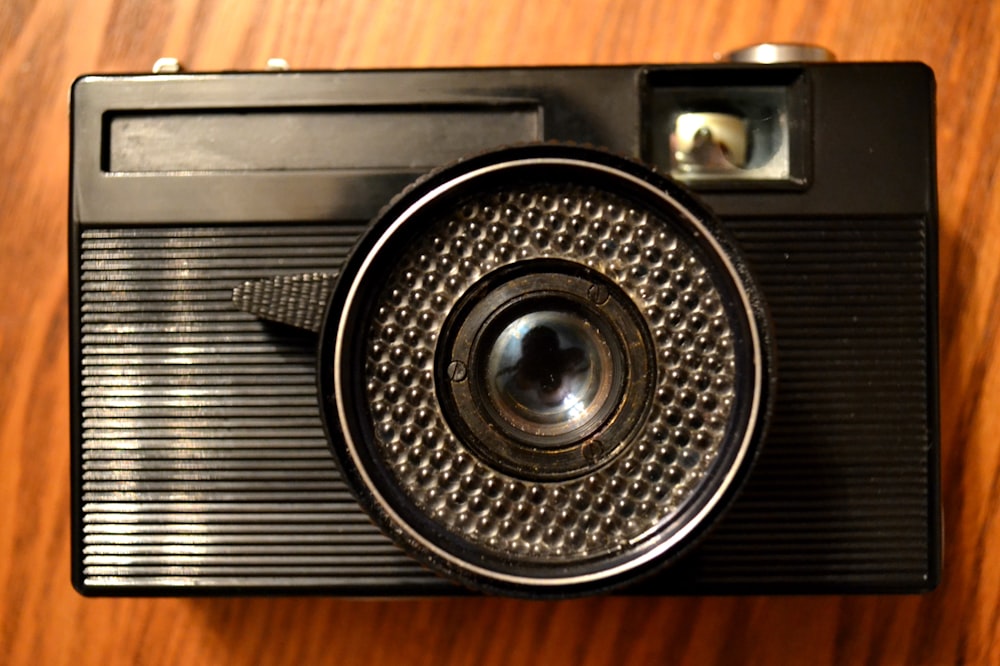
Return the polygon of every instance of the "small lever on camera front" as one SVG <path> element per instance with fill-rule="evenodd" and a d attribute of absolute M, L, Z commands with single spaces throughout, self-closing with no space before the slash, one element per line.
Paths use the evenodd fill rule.
<path fill-rule="evenodd" d="M 283 323 L 298 328 L 318 333 L 321 329 L 325 310 L 335 276 L 323 273 L 308 273 L 310 274 L 278 276 L 245 282 L 233 289 L 233 303 L 239 309 L 263 319 Z"/>

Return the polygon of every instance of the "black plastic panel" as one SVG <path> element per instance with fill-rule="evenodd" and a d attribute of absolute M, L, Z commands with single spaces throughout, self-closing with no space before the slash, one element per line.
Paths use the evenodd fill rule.
<path fill-rule="evenodd" d="M 508 106 L 472 108 L 372 108 L 256 109 L 209 113 L 183 112 L 118 114 L 107 118 L 106 170 L 114 173 L 199 172 L 226 171 L 336 170 L 359 171 L 378 169 L 427 169 L 503 143 L 534 141 L 543 138 L 539 108 Z"/>
<path fill-rule="evenodd" d="M 931 399 L 934 373 L 931 340 L 925 332 L 934 296 L 928 297 L 927 228 L 925 220 L 911 219 L 802 221 L 741 219 L 728 221 L 767 296 L 776 331 L 779 377 L 774 415 L 765 445 L 742 496 L 695 556 L 670 575 L 666 588 L 694 591 L 911 591 L 932 588 L 937 579 L 936 406 Z"/>
<path fill-rule="evenodd" d="M 427 593 L 451 588 L 412 563 L 369 523 L 340 480 L 324 437 L 316 403 L 314 339 L 235 310 L 230 303 L 233 284 L 271 275 L 336 269 L 361 226 L 181 228 L 84 231 L 81 256 L 82 416 L 80 510 L 83 529 L 75 567 L 84 588 L 112 592 L 119 588 L 282 588 L 351 593 Z M 918 590 L 931 586 L 935 575 L 933 465 L 933 425 L 927 417 L 931 374 L 927 350 L 926 225 L 922 220 L 833 220 L 826 221 L 742 220 L 729 222 L 757 273 L 775 320 L 780 377 L 773 425 L 746 490 L 720 525 L 690 560 L 637 588 L 637 592 Z"/>
<path fill-rule="evenodd" d="M 202 587 L 337 589 L 351 593 L 427 592 L 445 586 L 397 549 L 367 520 L 341 481 L 322 430 L 315 388 L 315 339 L 237 310 L 231 302 L 234 284 L 278 274 L 336 270 L 362 227 L 342 224 L 334 227 L 262 227 L 123 229 L 84 232 L 81 247 L 81 431 L 79 492 L 74 510 L 81 512 L 82 529 L 75 550 L 74 578 L 83 589 Z"/>

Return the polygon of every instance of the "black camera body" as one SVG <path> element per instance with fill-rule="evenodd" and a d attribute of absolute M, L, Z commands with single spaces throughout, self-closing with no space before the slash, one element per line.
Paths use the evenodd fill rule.
<path fill-rule="evenodd" d="M 333 276 L 377 247 L 357 240 L 384 223 L 387 205 L 426 171 L 505 145 L 587 144 L 650 165 L 671 179 L 647 176 L 609 157 L 607 161 L 637 183 L 651 183 L 713 216 L 763 302 L 752 307 L 770 329 L 770 392 L 758 410 L 770 420 L 741 489 L 666 567 L 647 566 L 623 590 L 640 594 L 921 592 L 937 585 L 941 549 L 937 357 L 937 224 L 933 74 L 922 64 L 793 63 L 607 67 L 86 76 L 74 83 L 71 98 L 70 287 L 72 444 L 72 579 L 84 595 L 306 593 L 376 596 L 462 593 L 463 589 L 410 557 L 416 538 L 385 525 L 386 515 L 358 492 L 356 471 L 344 470 L 334 392 L 317 379 L 316 337 L 235 304 L 234 288 L 285 276 Z M 597 263 L 577 272 L 549 263 L 552 285 L 602 279 Z M 618 463 L 591 448 L 565 463 L 566 474 Z M 465 368 L 438 362 L 430 382 L 464 381 Z M 552 163 L 572 161 L 590 149 L 556 145 Z M 328 311 L 301 328 L 335 327 Z M 459 349 L 465 324 L 445 323 Z M 311 299 L 323 313 L 330 294 L 321 288 Z M 369 364 L 347 360 L 354 374 L 374 372 Z M 456 391 L 451 402 L 473 405 L 478 398 Z M 543 469 L 533 477 L 536 489 L 552 482 Z M 606 589 L 577 585 L 570 594 Z M 333 295 L 331 308 L 350 297 Z"/>

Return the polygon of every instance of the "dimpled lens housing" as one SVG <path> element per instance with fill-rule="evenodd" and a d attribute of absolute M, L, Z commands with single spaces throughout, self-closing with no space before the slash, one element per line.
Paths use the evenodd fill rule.
<path fill-rule="evenodd" d="M 371 513 L 419 558 L 467 583 L 493 591 L 565 594 L 610 584 L 676 554 L 718 508 L 750 461 L 765 409 L 764 356 L 752 288 L 696 215 L 628 171 L 589 167 L 575 158 L 539 165 L 537 160 L 469 164 L 480 171 L 447 173 L 391 208 L 357 268 L 340 317 L 332 371 L 341 390 L 328 392 L 337 407 L 347 449 L 335 449 Z"/>

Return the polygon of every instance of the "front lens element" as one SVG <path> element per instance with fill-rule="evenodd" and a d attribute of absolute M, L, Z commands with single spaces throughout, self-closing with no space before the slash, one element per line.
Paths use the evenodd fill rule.
<path fill-rule="evenodd" d="M 519 316 L 501 330 L 495 339 L 485 341 L 488 352 L 486 361 L 489 407 L 512 427 L 533 436 L 547 437 L 542 446 L 556 447 L 566 437 L 579 437 L 614 406 L 608 402 L 616 379 L 621 380 L 623 371 L 614 364 L 608 342 L 595 325 L 581 314 L 568 311 L 544 310 Z"/>
<path fill-rule="evenodd" d="M 438 389 L 442 413 L 451 428 L 476 457 L 497 470 L 521 481 L 567 479 L 592 473 L 616 456 L 636 434 L 634 428 L 647 407 L 656 376 L 653 342 L 643 317 L 627 294 L 600 273 L 570 261 L 536 258 L 513 263 L 486 274 L 468 289 L 448 316 L 438 343 Z M 469 370 L 458 379 L 446 370 L 457 365 Z"/>

